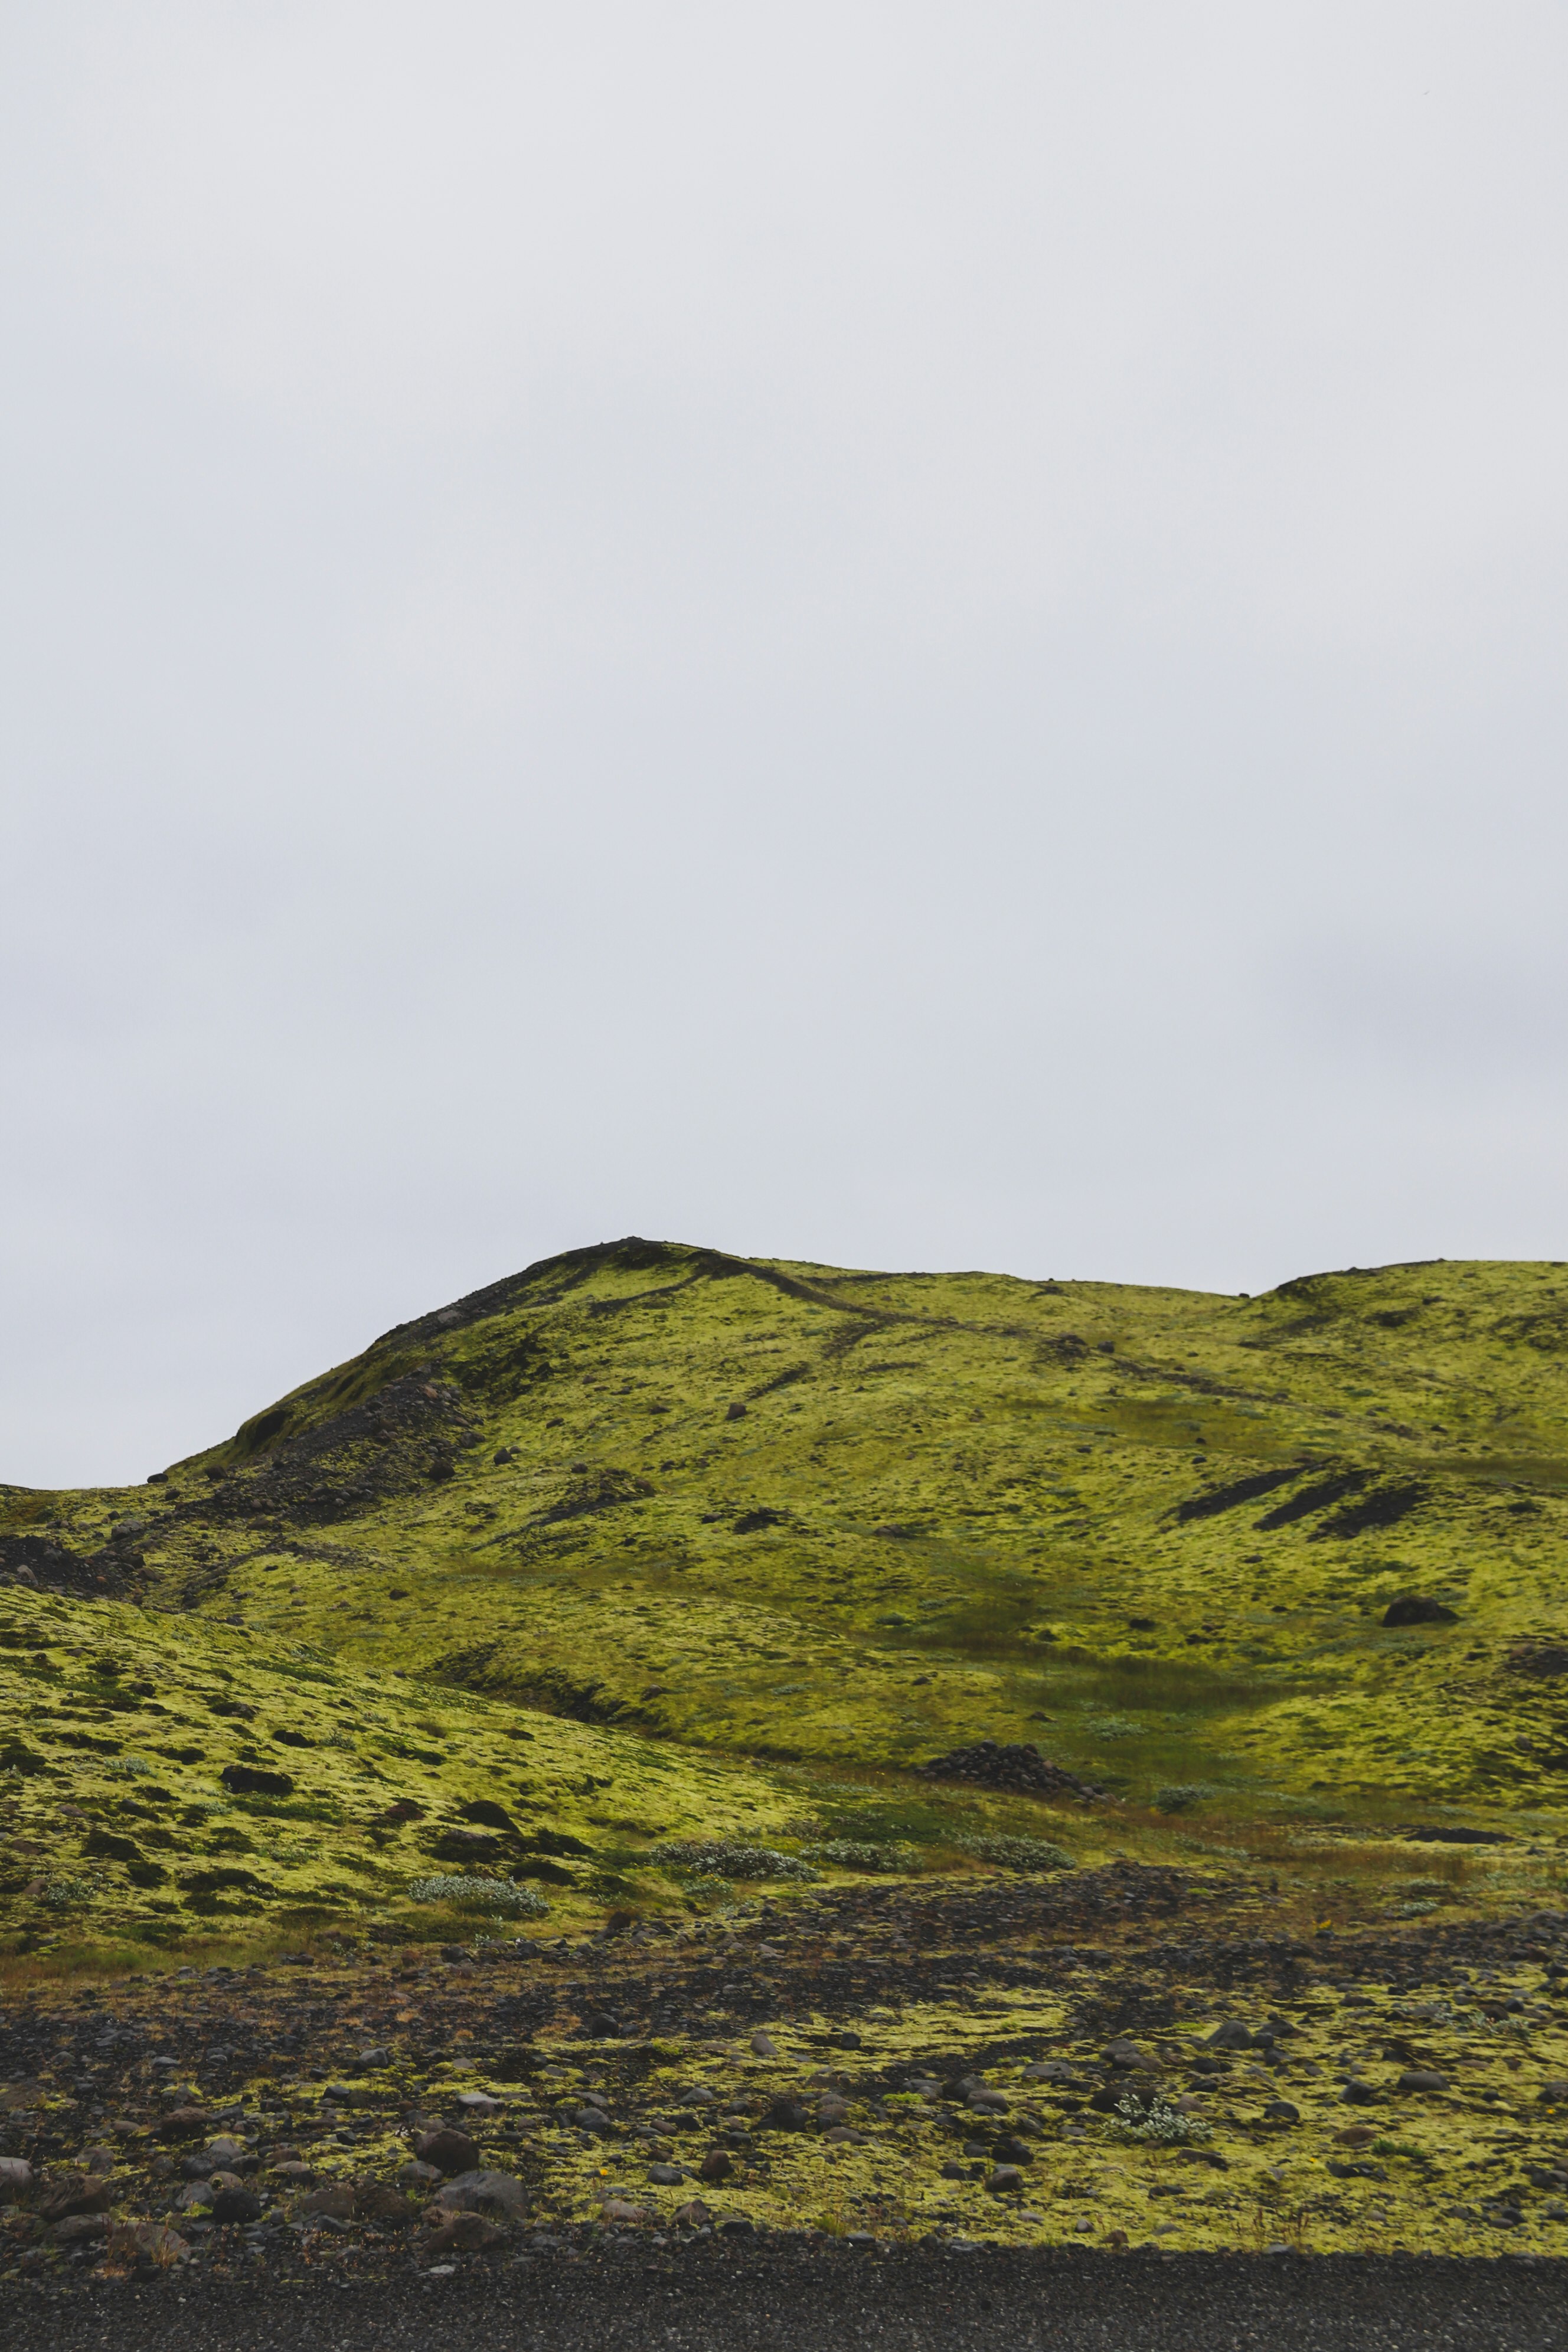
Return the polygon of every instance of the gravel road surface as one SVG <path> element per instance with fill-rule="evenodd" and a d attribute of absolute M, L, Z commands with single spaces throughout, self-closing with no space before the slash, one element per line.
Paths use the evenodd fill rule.
<path fill-rule="evenodd" d="M 1560 2352 L 1568 2336 L 1568 2264 L 1549 2261 L 1328 2257 L 1106 2256 L 983 2249 L 967 2255 L 919 2250 L 683 2258 L 657 2265 L 640 2258 L 513 2265 L 502 2273 L 405 2273 L 355 2283 L 200 2280 L 10 2290 L 0 2302 L 0 2343 L 25 2352 L 499 2352 L 510 2346 L 569 2352 Z"/>

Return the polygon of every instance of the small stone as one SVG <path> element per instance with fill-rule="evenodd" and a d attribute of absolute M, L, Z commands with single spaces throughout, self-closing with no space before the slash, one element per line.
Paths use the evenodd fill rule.
<path fill-rule="evenodd" d="M 1436 2070 L 1415 2068 L 1402 2072 L 1395 2085 L 1399 2092 L 1410 2094 L 1436 2094 L 1447 2092 L 1449 2086 L 1447 2077 Z"/>
<path fill-rule="evenodd" d="M 278 2179 L 287 2186 L 297 2187 L 308 2184 L 315 2179 L 314 2168 L 300 2159 L 289 2159 L 273 2164 L 268 2169 L 270 2178 Z"/>
<path fill-rule="evenodd" d="M 663 2163 L 655 2163 L 648 2168 L 647 2177 L 650 2184 L 665 2187 L 680 2185 L 687 2177 L 681 2168 Z"/>
<path fill-rule="evenodd" d="M 1105 2234 L 1104 2243 L 1110 2247 L 1124 2248 L 1130 2243 L 1127 2231 L 1120 2228 L 1113 2228 Z"/>
<path fill-rule="evenodd" d="M 67 2218 L 105 2212 L 110 2202 L 111 2192 L 109 2181 L 98 2176 L 87 2175 L 66 2180 L 46 2192 L 37 2209 L 39 2219 L 47 2223 L 58 2222 Z"/>
<path fill-rule="evenodd" d="M 467 2116 L 489 2116 L 500 2111 L 502 2102 L 490 2095 L 478 2092 L 458 2094 L 458 2104 Z"/>
<path fill-rule="evenodd" d="M 411 2189 L 426 2188 L 440 2180 L 442 2175 L 437 2166 L 412 2159 L 399 2168 L 395 2177 L 396 2181 L 404 2187 Z M 279 2170 L 290 2168 L 279 2167 Z"/>
<path fill-rule="evenodd" d="M 197 2106 L 184 2105 L 175 2107 L 163 2116 L 156 2126 L 157 2137 L 166 2139 L 193 2138 L 207 2130 L 211 2120 L 206 2111 Z"/>
<path fill-rule="evenodd" d="M 443 2207 L 479 2212 L 496 2219 L 521 2220 L 526 2216 L 530 2203 L 528 2192 L 520 2179 L 498 2171 L 476 2168 L 449 2180 L 437 2192 L 437 2202 Z"/>
<path fill-rule="evenodd" d="M 1072 2083 L 1078 2079 L 1070 2061 L 1053 2059 L 1040 2062 L 1023 2070 L 1022 2079 L 1027 2082 L 1047 2082 Z"/>
<path fill-rule="evenodd" d="M 993 2170 L 986 2184 L 988 2190 L 996 2195 L 1021 2193 L 1024 2184 L 1022 2170 L 1015 2164 L 1001 2164 Z"/>
<path fill-rule="evenodd" d="M 222 2173 L 215 2176 L 213 2186 L 212 2215 L 215 2221 L 223 2224 L 242 2224 L 258 2220 L 264 2210 L 263 2201 L 233 2173 Z"/>
<path fill-rule="evenodd" d="M 828 2095 L 821 2100 L 817 2112 L 817 2121 L 825 2127 L 841 2123 L 848 2115 L 850 2103 L 837 2095 Z"/>
<path fill-rule="evenodd" d="M 1340 2095 L 1342 2103 L 1359 2105 L 1366 2105 L 1379 2103 L 1380 2095 L 1373 2085 L 1356 2078 L 1352 2078 L 1345 2083 Z"/>
<path fill-rule="evenodd" d="M 178 2168 L 180 2177 L 188 2181 L 208 2181 L 215 2170 L 222 2168 L 206 2149 L 184 2156 L 179 2159 Z"/>
<path fill-rule="evenodd" d="M 110 2225 L 105 2213 L 84 2213 L 65 2217 L 52 2225 L 51 2235 L 57 2242 L 78 2242 L 107 2235 Z"/>
<path fill-rule="evenodd" d="M 1009 2102 L 1004 2093 L 984 2086 L 975 2086 L 969 2091 L 968 2103 L 971 2107 L 981 2112 L 1002 2113 L 1008 2111 Z"/>
<path fill-rule="evenodd" d="M 400 2229 L 412 2226 L 417 2217 L 416 2208 L 402 2189 L 389 2182 L 365 2181 L 357 2184 L 354 2191 L 353 2216 L 360 2221 L 382 2228 Z"/>
<path fill-rule="evenodd" d="M 1285 2124 L 1295 2124 L 1300 2122 L 1300 2109 L 1289 2100 L 1274 2099 L 1266 2103 L 1263 2113 L 1266 2119 Z"/>
<path fill-rule="evenodd" d="M 1105 2053 L 1106 2061 L 1118 2068 L 1135 2069 L 1154 2073 L 1162 2071 L 1160 2061 L 1127 2038 L 1118 2038 L 1109 2044 Z"/>
<path fill-rule="evenodd" d="M 245 2144 L 228 2136 L 219 2136 L 209 2140 L 206 2145 L 205 2154 L 215 2169 L 222 2168 L 232 2169 L 250 2155 L 250 2151 Z"/>
<path fill-rule="evenodd" d="M 317 2217 L 345 2221 L 353 2217 L 355 2202 L 355 2193 L 352 2187 L 342 2183 L 327 2183 L 312 2190 L 305 2197 L 297 2210 L 303 2218 Z"/>
<path fill-rule="evenodd" d="M 671 2219 L 679 2226 L 696 2229 L 710 2223 L 712 2216 L 710 2210 L 701 2199 L 693 2199 L 678 2208 Z"/>
<path fill-rule="evenodd" d="M 167 2226 L 148 2222 L 111 2223 L 108 2236 L 107 2253 L 111 2263 L 133 2265 L 149 2272 L 168 2268 L 189 2255 L 189 2242 Z"/>
<path fill-rule="evenodd" d="M 600 2208 L 601 2219 L 607 2222 L 633 2225 L 641 2223 L 646 2218 L 645 2209 L 625 2199 L 613 2198 L 605 2200 Z"/>
<path fill-rule="evenodd" d="M 1334 2144 L 1351 2147 L 1363 2147 L 1370 2145 L 1377 2135 L 1372 2127 L 1362 2126 L 1352 2126 L 1334 2135 Z"/>
<path fill-rule="evenodd" d="M 1233 2020 L 1222 2021 L 1206 2038 L 1209 2047 L 1221 2050 L 1243 2050 L 1252 2046 L 1253 2039 L 1250 2030 L 1242 2022 Z"/>
<path fill-rule="evenodd" d="M 484 2251 L 502 2241 L 502 2231 L 478 2214 L 464 2211 L 439 2227 L 425 2243 L 422 2252 L 425 2258 L 454 2252 L 465 2252 Z"/>
<path fill-rule="evenodd" d="M 749 2046 L 753 2054 L 765 2059 L 776 2059 L 780 2054 L 777 2045 L 765 2031 L 758 2031 L 752 2035 Z"/>
<path fill-rule="evenodd" d="M 734 2170 L 734 2158 L 722 2149 L 713 2149 L 705 2156 L 698 2168 L 700 2178 L 710 2183 L 721 2182 L 730 2179 Z"/>
<path fill-rule="evenodd" d="M 758 2122 L 757 2128 L 761 2130 L 781 2130 L 802 2131 L 811 2129 L 813 2119 L 807 2110 L 795 2099 L 784 2096 L 773 2100 Z"/>
<path fill-rule="evenodd" d="M 379 2045 L 374 2045 L 361 2050 L 358 2054 L 358 2063 L 367 2071 L 380 2070 L 390 2064 L 392 2056 L 387 2049 Z"/>
<path fill-rule="evenodd" d="M 1027 2167 L 1034 2161 L 1034 2152 L 1028 2144 L 1015 2135 L 1010 2134 L 998 2138 L 991 2153 L 999 2163 L 1017 2167 Z"/>
<path fill-rule="evenodd" d="M 94 2176 L 106 2176 L 112 2172 L 118 2160 L 115 2150 L 102 2147 L 95 2147 L 85 2151 L 81 2160 L 85 2171 Z"/>
<path fill-rule="evenodd" d="M 435 2167 L 443 2174 L 454 2175 L 478 2168 L 479 2147 L 468 2134 L 450 2126 L 444 2126 L 436 2130 L 424 2133 L 415 2141 L 415 2153 L 421 2161 Z"/>

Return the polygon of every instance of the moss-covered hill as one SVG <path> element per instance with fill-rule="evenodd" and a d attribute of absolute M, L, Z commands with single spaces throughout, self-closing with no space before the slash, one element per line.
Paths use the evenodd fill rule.
<path fill-rule="evenodd" d="M 1029 1740 L 1136 1807 L 1177 1786 L 1234 1813 L 1309 1806 L 1403 1821 L 1448 1806 L 1556 1811 L 1568 1763 L 1562 1538 L 1568 1523 L 1568 1267 L 1431 1263 L 1304 1277 L 1259 1298 L 994 1276 L 858 1274 L 633 1240 L 558 1257 L 401 1328 L 137 1490 L 0 1493 L 0 1650 L 14 1851 L 0 1888 L 13 1935 L 37 1936 L 72 1905 L 169 1929 L 212 1910 L 390 1906 L 415 1872 L 476 1867 L 612 1895 L 664 1840 L 709 1834 L 799 1842 L 878 1816 L 941 1843 L 940 1797 L 916 1807 L 907 1768 L 976 1737 Z M 90 1825 L 70 1858 L 26 1820 L 69 1789 Z M 235 1772 L 283 1774 L 287 1793 L 237 1787 Z M 1399 1599 L 1429 1604 L 1410 1624 L 1384 1622 Z"/>

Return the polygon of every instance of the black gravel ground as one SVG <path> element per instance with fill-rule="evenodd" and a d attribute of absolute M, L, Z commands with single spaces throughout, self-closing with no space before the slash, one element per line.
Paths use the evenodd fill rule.
<path fill-rule="evenodd" d="M 174 2280 L 143 2287 L 100 2283 L 70 2290 L 10 2289 L 0 2300 L 0 2343 L 30 2352 L 500 2352 L 509 2345 L 574 2352 L 835 2352 L 847 2347 L 938 2352 L 970 2347 L 987 2352 L 1561 2352 L 1568 2335 L 1568 2263 L 1508 2257 L 1479 2262 L 1422 2258 L 1160 2256 L 915 2250 L 775 2252 L 739 2259 L 711 2252 L 654 2264 L 637 2252 L 616 2259 L 353 2284 Z"/>

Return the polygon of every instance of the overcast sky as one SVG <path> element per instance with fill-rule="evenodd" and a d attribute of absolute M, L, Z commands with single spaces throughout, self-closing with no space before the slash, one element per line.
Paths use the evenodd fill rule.
<path fill-rule="evenodd" d="M 865 1266 L 973 1266 L 1258 1291 L 1304 1269 L 1427 1255 L 1568 1256 L 1563 986 L 1568 15 L 1542 0 L 795 0 L 790 7 L 619 0 L 15 0 L 0 16 L 4 921 L 0 923 L 0 1478 L 37 1485 L 142 1477 L 402 1319 L 552 1251 L 630 1231 Z"/>

